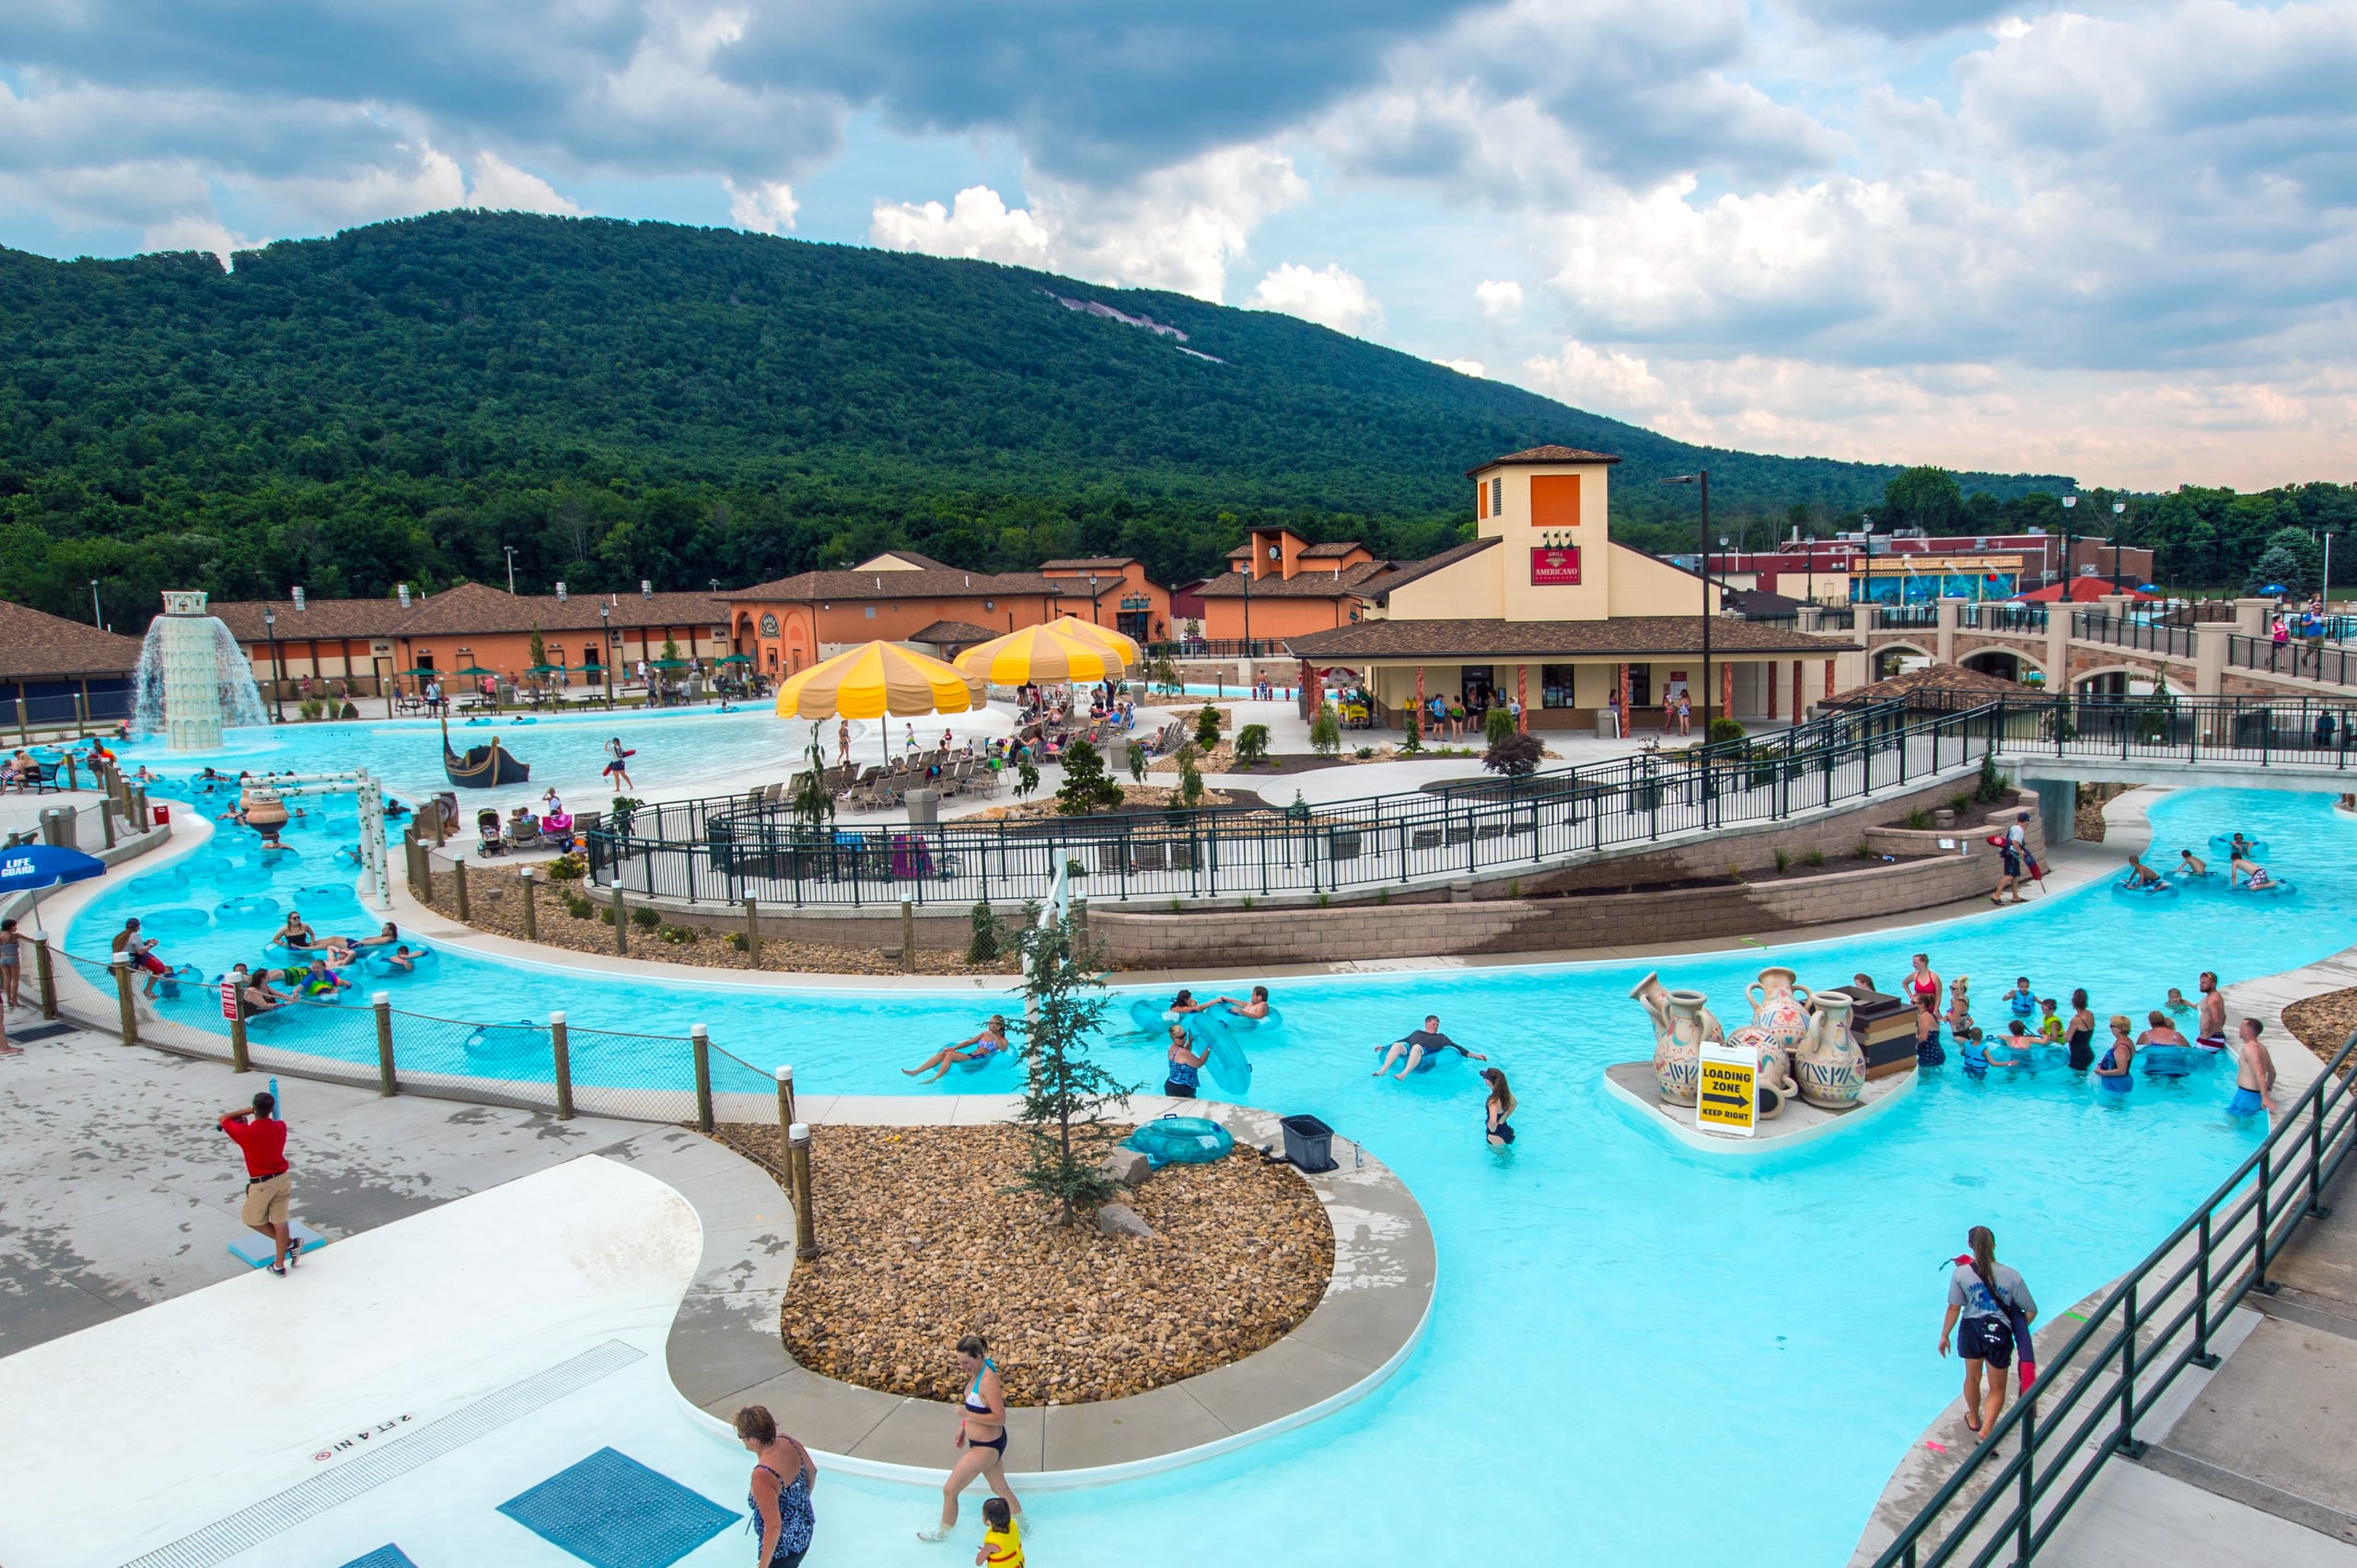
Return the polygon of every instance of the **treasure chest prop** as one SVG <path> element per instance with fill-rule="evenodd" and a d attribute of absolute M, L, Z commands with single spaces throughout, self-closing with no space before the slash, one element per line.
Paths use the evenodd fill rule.
<path fill-rule="evenodd" d="M 1854 1004 L 1850 1016 L 1852 1033 L 1865 1059 L 1865 1077 L 1870 1080 L 1915 1069 L 1917 1055 L 1913 1009 L 1903 998 L 1862 989 L 1853 984 L 1833 987 L 1852 996 Z"/>

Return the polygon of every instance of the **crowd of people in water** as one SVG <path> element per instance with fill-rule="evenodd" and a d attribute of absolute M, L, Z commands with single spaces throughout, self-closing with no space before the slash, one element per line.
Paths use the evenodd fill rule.
<path fill-rule="evenodd" d="M 295 1002 L 331 1003 L 354 985 L 345 972 L 372 958 L 383 975 L 412 974 L 427 949 L 412 946 L 393 921 L 383 922 L 373 935 L 352 936 L 319 934 L 296 911 L 289 911 L 284 924 L 267 938 L 264 947 L 279 950 L 262 964 L 235 963 L 221 980 L 232 986 L 242 1018 L 265 1015 Z M 110 940 L 110 953 L 141 976 L 144 997 L 156 998 L 160 986 L 181 972 L 159 955 L 160 939 L 145 933 L 140 918 L 131 916 Z"/>
<path fill-rule="evenodd" d="M 2189 848 L 2180 850 L 2178 865 L 2165 874 L 2145 864 L 2141 854 L 2131 854 L 2119 887 L 2128 891 L 2158 891 L 2181 884 L 2199 884 L 2214 877 L 2209 861 Z M 2223 852 L 2227 864 L 2226 888 L 2233 889 L 2265 890 L 2283 886 L 2258 858 L 2266 848 L 2237 830 L 2225 840 Z"/>

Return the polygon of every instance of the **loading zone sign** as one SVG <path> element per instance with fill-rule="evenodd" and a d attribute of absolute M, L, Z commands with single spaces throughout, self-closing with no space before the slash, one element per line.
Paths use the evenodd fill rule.
<path fill-rule="evenodd" d="M 1757 1083 L 1759 1065 L 1757 1047 L 1706 1042 L 1701 1043 L 1696 1121 L 1698 1130 L 1744 1137 L 1756 1135 Z"/>

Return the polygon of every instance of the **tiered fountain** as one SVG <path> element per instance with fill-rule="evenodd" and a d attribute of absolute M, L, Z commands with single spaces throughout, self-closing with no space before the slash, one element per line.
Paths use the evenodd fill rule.
<path fill-rule="evenodd" d="M 206 613 L 207 594 L 201 590 L 175 590 L 163 593 L 165 612 L 150 623 L 134 677 L 134 726 L 141 733 L 165 733 L 168 748 L 174 751 L 212 749 L 220 747 L 225 727 L 257 726 L 269 719 L 245 653 L 225 622 Z"/>

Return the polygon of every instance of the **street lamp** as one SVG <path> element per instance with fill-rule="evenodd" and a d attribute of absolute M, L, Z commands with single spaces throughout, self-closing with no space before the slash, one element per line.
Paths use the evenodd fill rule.
<path fill-rule="evenodd" d="M 514 565 L 515 546 L 503 546 L 506 560 L 508 591 L 512 597 L 516 592 Z"/>
<path fill-rule="evenodd" d="M 601 656 L 606 661 L 604 670 L 605 692 L 610 711 L 614 705 L 613 650 L 610 631 L 610 606 L 602 601 L 599 606 L 601 621 Z"/>
<path fill-rule="evenodd" d="M 275 617 L 274 610 L 266 605 L 263 616 L 270 650 L 273 687 L 273 697 L 275 723 L 284 724 L 283 701 L 283 676 L 274 632 Z"/>
<path fill-rule="evenodd" d="M 2122 587 L 2120 577 L 2120 549 L 2126 503 L 2116 499 L 2112 505 L 2115 520 L 2113 531 L 2113 562 L 2112 584 L 2115 593 Z"/>
<path fill-rule="evenodd" d="M 99 581 L 94 579 L 89 584 L 92 592 L 94 622 L 100 630 L 104 629 L 99 589 Z"/>
<path fill-rule="evenodd" d="M 1702 710 L 1704 735 L 1707 743 L 1712 718 L 1712 676 L 1711 629 L 1712 614 L 1708 557 L 1710 541 L 1707 469 L 1695 473 L 1667 478 L 1662 482 L 1676 484 L 1696 484 L 1699 488 L 1701 513 L 1699 540 L 1701 560 L 1701 646 L 1703 693 Z"/>
<path fill-rule="evenodd" d="M 1099 622 L 1098 600 L 1099 597 L 1098 579 L 1093 570 L 1087 578 L 1090 593 L 1092 609 L 1091 621 L 1093 624 Z"/>
<path fill-rule="evenodd" d="M 2080 498 L 2075 493 L 2061 498 L 2061 503 L 2065 511 L 2065 526 L 2061 568 L 2065 590 L 2062 602 L 2067 606 L 2072 600 L 2072 585 L 2075 575 L 2072 526 L 2075 507 Z"/>

